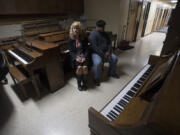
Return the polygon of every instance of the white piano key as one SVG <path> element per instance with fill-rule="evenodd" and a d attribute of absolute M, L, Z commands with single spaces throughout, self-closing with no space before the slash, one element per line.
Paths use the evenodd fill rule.
<path fill-rule="evenodd" d="M 124 95 L 126 95 L 131 98 L 131 97 L 126 94 L 130 89 L 131 91 L 131 89 L 134 85 L 142 76 L 148 69 L 150 66 L 151 65 L 147 64 L 133 79 L 134 80 L 131 80 L 129 84 L 114 98 L 101 112 L 101 114 L 107 118 L 107 117 L 106 115 L 112 110 L 115 105 L 117 105 L 117 106 L 122 108 L 123 110 L 124 108 L 118 104 L 118 102 L 122 99 Z"/>
<path fill-rule="evenodd" d="M 24 64 L 25 64 L 25 65 L 29 63 L 27 61 L 23 59 L 15 53 L 13 51 L 9 50 L 7 51 L 11 54 Z"/>

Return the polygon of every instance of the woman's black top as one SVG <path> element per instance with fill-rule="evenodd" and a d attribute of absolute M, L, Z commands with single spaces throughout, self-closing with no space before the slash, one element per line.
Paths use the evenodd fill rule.
<path fill-rule="evenodd" d="M 77 66 L 76 61 L 76 57 L 80 56 L 81 57 L 85 57 L 86 59 L 86 63 L 88 63 L 89 59 L 89 54 L 88 43 L 88 39 L 86 38 L 82 39 L 84 40 L 79 41 L 80 43 L 80 47 L 77 48 L 76 45 L 76 40 L 74 40 L 70 38 L 69 37 L 68 42 L 70 53 L 72 65 L 74 67 L 76 64 Z"/>

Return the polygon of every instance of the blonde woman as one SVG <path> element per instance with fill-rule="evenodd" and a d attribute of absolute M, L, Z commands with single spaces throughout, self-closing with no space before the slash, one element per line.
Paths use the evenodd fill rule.
<path fill-rule="evenodd" d="M 72 62 L 72 66 L 75 71 L 77 79 L 78 88 L 81 92 L 82 91 L 87 89 L 87 83 L 88 69 L 89 61 L 88 44 L 88 40 L 85 35 L 83 31 L 81 23 L 76 21 L 77 22 L 73 22 L 70 28 L 70 36 L 68 41 L 70 53 L 71 58 Z"/>

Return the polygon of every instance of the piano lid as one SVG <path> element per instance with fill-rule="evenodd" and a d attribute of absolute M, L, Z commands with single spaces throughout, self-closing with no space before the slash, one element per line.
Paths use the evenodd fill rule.
<path fill-rule="evenodd" d="M 50 43 L 43 41 L 35 39 L 27 39 L 26 41 L 27 45 L 31 46 L 38 49 L 42 51 L 44 51 L 58 47 L 58 44 L 52 43 Z"/>

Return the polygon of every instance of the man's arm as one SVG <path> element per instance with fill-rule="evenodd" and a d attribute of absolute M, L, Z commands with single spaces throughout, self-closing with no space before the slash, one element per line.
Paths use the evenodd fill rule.
<path fill-rule="evenodd" d="M 99 56 L 104 57 L 104 53 L 102 52 L 103 51 L 98 48 L 97 37 L 94 33 L 91 33 L 89 37 L 89 43 L 90 41 L 92 51 L 98 54 Z"/>
<path fill-rule="evenodd" d="M 108 46 L 107 52 L 110 54 L 112 53 L 112 44 L 111 39 L 110 39 L 108 34 L 106 32 L 106 38 Z"/>

